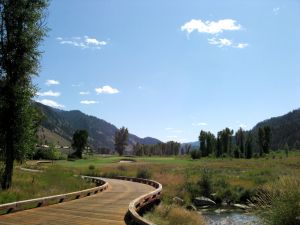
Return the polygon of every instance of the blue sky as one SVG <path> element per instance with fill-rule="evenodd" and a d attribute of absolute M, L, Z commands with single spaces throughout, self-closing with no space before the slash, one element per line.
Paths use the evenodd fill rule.
<path fill-rule="evenodd" d="M 48 25 L 51 30 L 41 47 L 44 52 L 41 62 L 40 75 L 34 81 L 39 88 L 39 95 L 36 99 L 42 103 L 66 110 L 79 109 L 85 113 L 99 117 L 119 127 L 124 126 L 128 127 L 130 132 L 142 137 L 151 136 L 165 141 L 170 140 L 185 142 L 197 140 L 200 130 L 209 130 L 215 133 L 225 127 L 251 129 L 257 122 L 275 116 L 281 115 L 300 107 L 300 25 L 300 2 L 296 0 L 281 1 L 271 0 L 231 0 L 225 1 L 167 0 L 126 0 L 122 1 L 112 0 L 52 0 L 49 8 Z"/>

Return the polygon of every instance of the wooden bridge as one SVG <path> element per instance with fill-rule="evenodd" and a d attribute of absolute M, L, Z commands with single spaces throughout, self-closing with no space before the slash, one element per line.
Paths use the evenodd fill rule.
<path fill-rule="evenodd" d="M 124 225 L 125 223 L 124 218 L 127 212 L 131 212 L 131 217 L 136 217 L 134 220 L 140 224 L 151 224 L 144 221 L 137 213 L 142 206 L 155 199 L 160 195 L 161 185 L 156 185 L 153 181 L 131 178 L 120 178 L 118 179 L 101 179 L 108 182 L 108 188 L 103 192 L 87 197 L 72 201 L 65 202 L 49 206 L 36 208 L 0 216 L 0 224 L 11 225 L 23 224 L 30 225 L 45 224 L 49 225 L 53 224 L 57 225 L 61 224 L 76 225 L 90 225 L 94 224 L 101 225 Z"/>

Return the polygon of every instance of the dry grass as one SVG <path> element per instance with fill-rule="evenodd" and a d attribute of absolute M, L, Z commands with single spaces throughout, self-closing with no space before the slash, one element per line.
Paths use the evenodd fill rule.
<path fill-rule="evenodd" d="M 200 213 L 192 211 L 189 211 L 181 207 L 173 205 L 170 205 L 166 206 L 162 204 L 155 208 L 153 212 L 146 214 L 145 217 L 149 220 L 157 224 L 164 225 L 204 225 L 205 223 L 204 219 Z"/>

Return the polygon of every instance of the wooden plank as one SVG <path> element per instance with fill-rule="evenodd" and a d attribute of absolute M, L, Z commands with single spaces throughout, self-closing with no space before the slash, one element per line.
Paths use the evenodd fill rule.
<path fill-rule="evenodd" d="M 112 179 L 106 179 L 109 183 L 109 188 L 105 191 L 95 195 L 77 200 L 49 206 L 27 210 L 10 214 L 0 216 L 0 224 L 11 225 L 9 224 L 20 225 L 26 224 L 31 225 L 55 224 L 90 225 L 94 224 L 101 225 L 125 225 L 124 217 L 128 209 L 129 203 L 134 199 L 142 195 L 154 190 L 154 188 L 148 185 L 139 183 Z"/>

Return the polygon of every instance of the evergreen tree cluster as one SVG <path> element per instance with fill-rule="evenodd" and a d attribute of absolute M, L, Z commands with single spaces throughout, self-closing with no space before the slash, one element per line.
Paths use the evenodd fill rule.
<path fill-rule="evenodd" d="M 147 156 L 156 155 L 160 156 L 177 155 L 180 153 L 180 143 L 172 141 L 165 143 L 160 143 L 153 145 L 144 145 L 137 143 L 133 146 L 133 154 L 139 156 Z"/>

